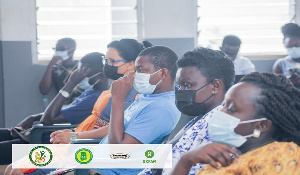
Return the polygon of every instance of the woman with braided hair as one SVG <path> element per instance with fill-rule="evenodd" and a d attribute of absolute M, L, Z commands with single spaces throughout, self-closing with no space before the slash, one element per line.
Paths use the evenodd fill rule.
<path fill-rule="evenodd" d="M 207 174 L 279 174 L 300 175 L 300 91 L 283 75 L 278 75 L 270 73 L 261 73 L 255 72 L 244 77 L 240 82 L 229 89 L 225 95 L 224 106 L 222 110 L 214 113 L 208 123 L 208 131 L 214 142 L 215 142 L 188 152 L 184 155 L 176 166 L 172 174 L 187 174 L 191 166 L 197 163 L 209 164 L 198 172 L 198 175 Z"/>

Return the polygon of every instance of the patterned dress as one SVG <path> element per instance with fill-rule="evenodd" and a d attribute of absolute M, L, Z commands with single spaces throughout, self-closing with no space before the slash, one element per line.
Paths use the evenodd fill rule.
<path fill-rule="evenodd" d="M 218 171 L 209 165 L 200 170 L 197 175 L 204 175 L 208 174 L 211 175 L 215 174 L 230 175 L 275 175 L 283 174 L 288 175 L 300 175 L 300 147 L 292 142 L 274 142 L 256 149 L 249 152 L 241 156 L 233 162 L 230 166 L 221 168 Z M 220 168 L 222 166 L 219 164 Z"/>
<path fill-rule="evenodd" d="M 191 127 L 189 127 L 194 121 L 197 117 L 192 120 L 183 127 L 187 130 L 172 149 L 173 157 L 173 167 L 175 167 L 177 163 L 183 155 L 185 153 L 192 149 L 200 147 L 212 142 L 212 140 L 208 134 L 208 121 L 211 117 L 215 110 L 220 110 L 223 106 L 219 106 L 214 109 L 206 114 L 200 119 Z M 205 166 L 205 165 L 200 164 L 196 164 L 196 165 L 192 167 L 189 173 L 189 175 L 195 175 L 199 170 Z M 145 169 L 138 175 L 151 175 L 153 170 L 149 169 Z M 163 171 L 163 175 L 166 175 L 171 173 L 172 169 L 164 169 Z"/>

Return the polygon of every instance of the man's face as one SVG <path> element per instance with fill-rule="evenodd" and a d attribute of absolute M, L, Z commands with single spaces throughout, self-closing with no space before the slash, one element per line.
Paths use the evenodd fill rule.
<path fill-rule="evenodd" d="M 239 51 L 240 47 L 241 46 L 233 46 L 225 44 L 225 45 L 221 47 L 221 50 L 232 60 L 234 60 L 236 57 Z"/>
<path fill-rule="evenodd" d="M 141 56 L 136 59 L 135 64 L 135 68 L 136 72 L 140 73 L 151 74 L 156 72 L 157 71 L 154 66 L 150 61 L 150 57 L 147 55 L 145 56 Z M 151 75 L 149 83 L 153 85 L 157 84 L 162 78 L 161 75 L 162 74 L 161 72 L 157 72 L 156 74 Z M 161 83 L 156 86 L 159 87 L 164 81 L 161 82 Z"/>

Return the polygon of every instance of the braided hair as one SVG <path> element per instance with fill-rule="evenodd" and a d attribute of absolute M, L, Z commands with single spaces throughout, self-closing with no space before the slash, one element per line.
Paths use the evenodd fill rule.
<path fill-rule="evenodd" d="M 300 92 L 284 75 L 268 73 L 264 73 L 254 72 L 242 78 L 240 82 L 243 82 L 251 84 L 261 89 L 261 94 L 257 97 L 256 102 L 257 107 L 256 116 L 261 115 L 271 120 L 275 128 L 275 131 L 273 135 L 273 139 L 279 141 L 292 141 L 299 145 L 300 145 Z"/>

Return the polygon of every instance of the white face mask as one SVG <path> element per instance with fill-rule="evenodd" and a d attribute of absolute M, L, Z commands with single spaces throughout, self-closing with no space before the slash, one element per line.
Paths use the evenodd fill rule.
<path fill-rule="evenodd" d="M 55 56 L 61 57 L 63 61 L 69 58 L 69 56 L 68 51 L 55 51 L 54 57 Z"/>
<path fill-rule="evenodd" d="M 235 129 L 239 124 L 256 122 L 258 121 L 267 120 L 266 118 L 254 119 L 255 120 L 242 121 L 242 122 L 237 118 L 225 113 L 221 111 L 215 111 L 212 116 L 208 122 L 208 132 L 214 142 L 224 143 L 225 144 L 236 147 L 240 147 L 242 145 L 246 142 L 248 137 L 252 137 L 254 135 L 252 134 L 245 136 L 240 135 L 235 133 Z"/>
<path fill-rule="evenodd" d="M 141 73 L 136 73 L 135 76 L 133 85 L 136 90 L 141 94 L 147 94 L 145 95 L 151 94 L 153 93 L 156 88 L 156 87 L 163 79 L 159 81 L 156 85 L 151 85 L 149 81 L 150 81 L 150 77 L 160 71 L 161 69 L 151 74 Z"/>
<path fill-rule="evenodd" d="M 300 58 L 300 47 L 293 47 L 291 48 L 287 48 L 287 53 L 292 59 L 296 59 Z"/>
<path fill-rule="evenodd" d="M 98 72 L 100 73 L 97 73 L 94 75 L 90 77 L 86 77 L 77 85 L 80 89 L 84 90 L 88 90 L 92 89 L 94 85 L 98 83 L 100 80 L 99 78 L 93 85 L 90 85 L 89 83 L 89 79 L 90 79 L 96 76 L 102 72 Z"/>

